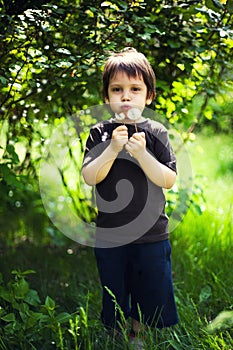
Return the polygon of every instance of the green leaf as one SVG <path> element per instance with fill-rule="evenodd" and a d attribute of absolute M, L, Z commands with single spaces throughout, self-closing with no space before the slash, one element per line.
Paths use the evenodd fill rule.
<path fill-rule="evenodd" d="M 2 76 L 0 76 L 0 81 L 2 85 L 7 85 L 8 80 L 4 77 Z"/>
<path fill-rule="evenodd" d="M 37 312 L 31 312 L 30 315 L 30 317 L 33 321 L 34 322 L 41 320 L 45 315 L 41 314 L 43 313 Z"/>
<path fill-rule="evenodd" d="M 20 303 L 17 309 L 19 310 L 19 313 L 21 318 L 24 323 L 26 323 L 28 319 L 30 313 L 29 306 L 25 303 Z"/>
<path fill-rule="evenodd" d="M 170 47 L 174 49 L 178 48 L 182 45 L 178 42 L 180 41 L 172 40 L 169 39 L 167 42 Z"/>
<path fill-rule="evenodd" d="M 182 347 L 173 340 L 170 340 L 169 343 L 172 347 L 174 350 L 182 350 Z"/>
<path fill-rule="evenodd" d="M 19 163 L 19 159 L 18 155 L 15 151 L 15 149 L 13 145 L 9 144 L 6 147 L 6 149 L 7 153 L 11 156 L 12 162 L 13 164 L 17 164 Z"/>
<path fill-rule="evenodd" d="M 8 164 L 0 164 L 0 172 L 1 176 L 7 184 L 11 186 L 12 185 L 18 187 L 18 181 L 16 175 L 11 171 L 7 165 Z"/>
<path fill-rule="evenodd" d="M 221 3 L 217 0 L 205 0 L 206 7 L 207 7 L 212 10 L 215 11 L 218 9 L 223 9 L 223 7 Z"/>
<path fill-rule="evenodd" d="M 45 301 L 45 305 L 47 309 L 52 310 L 54 310 L 56 305 L 54 300 L 48 296 L 47 296 Z"/>
<path fill-rule="evenodd" d="M 216 0 L 212 0 L 215 6 L 220 9 L 224 9 L 224 8 L 220 1 Z"/>
<path fill-rule="evenodd" d="M 28 293 L 29 289 L 29 286 L 25 279 L 21 279 L 20 281 L 15 283 L 14 286 L 14 294 L 16 299 L 24 299 Z"/>
<path fill-rule="evenodd" d="M 41 301 L 38 294 L 36 290 L 29 290 L 28 294 L 27 295 L 24 300 L 26 300 L 24 301 L 31 305 L 36 306 L 40 305 Z"/>
<path fill-rule="evenodd" d="M 60 53 L 67 55 L 71 55 L 71 52 L 68 50 L 64 48 L 59 48 L 56 50 L 59 54 Z"/>
<path fill-rule="evenodd" d="M 61 68 L 67 68 L 72 66 L 72 63 L 68 61 L 63 60 L 59 60 L 55 63 L 56 67 Z"/>
<path fill-rule="evenodd" d="M 137 35 L 143 40 L 146 41 L 151 39 L 151 34 L 149 33 L 143 33 L 145 34 L 141 34 Z"/>
<path fill-rule="evenodd" d="M 69 313 L 63 312 L 61 313 L 60 314 L 56 316 L 55 320 L 59 323 L 64 323 L 70 320 L 71 316 Z"/>
<path fill-rule="evenodd" d="M 40 316 L 39 321 L 40 325 L 42 323 L 49 323 L 51 321 L 50 316 L 46 315 L 45 315 L 41 313 Z"/>
<path fill-rule="evenodd" d="M 27 270 L 26 270 L 22 272 L 19 270 L 12 270 L 11 272 L 12 274 L 17 276 L 17 278 L 22 278 L 24 276 L 31 274 L 36 273 L 35 270 L 29 269 Z"/>
<path fill-rule="evenodd" d="M 6 301 L 11 303 L 14 299 L 14 298 L 11 292 L 10 292 L 6 289 L 2 287 L 0 287 L 0 298 L 1 298 Z"/>
<path fill-rule="evenodd" d="M 1 320 L 5 321 L 6 322 L 15 322 L 16 321 L 15 314 L 14 313 L 10 313 L 6 315 L 2 317 L 1 316 Z"/>
<path fill-rule="evenodd" d="M 231 0 L 227 0 L 226 7 L 227 11 L 231 14 L 233 14 L 233 1 Z"/>
<path fill-rule="evenodd" d="M 201 207 L 197 202 L 196 204 L 193 200 L 192 203 L 192 205 L 195 211 L 198 215 L 202 215 L 203 213 L 203 211 Z"/>
<path fill-rule="evenodd" d="M 27 270 L 26 270 L 22 272 L 22 276 L 25 276 L 30 274 L 34 274 L 37 272 L 35 270 L 29 269 Z"/>

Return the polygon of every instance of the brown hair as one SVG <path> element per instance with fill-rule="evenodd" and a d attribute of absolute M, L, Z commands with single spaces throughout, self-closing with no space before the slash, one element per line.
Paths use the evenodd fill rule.
<path fill-rule="evenodd" d="M 155 98 L 155 75 L 153 70 L 148 60 L 144 55 L 133 48 L 126 48 L 119 52 L 120 53 L 115 53 L 108 58 L 104 66 L 103 79 L 103 97 L 108 99 L 108 89 L 110 80 L 118 71 L 126 73 L 130 77 L 136 77 L 138 76 L 143 78 L 144 82 L 147 87 L 147 98 Z"/>

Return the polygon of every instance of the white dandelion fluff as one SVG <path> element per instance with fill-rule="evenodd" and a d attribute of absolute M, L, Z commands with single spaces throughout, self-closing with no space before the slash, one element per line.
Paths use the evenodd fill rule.
<path fill-rule="evenodd" d="M 120 114 L 115 113 L 115 115 L 116 119 L 120 120 L 124 120 L 125 118 L 125 117 L 124 113 L 120 113 Z"/>
<path fill-rule="evenodd" d="M 141 116 L 141 111 L 137 108 L 132 108 L 128 111 L 127 115 L 129 119 L 134 121 L 138 120 Z"/>

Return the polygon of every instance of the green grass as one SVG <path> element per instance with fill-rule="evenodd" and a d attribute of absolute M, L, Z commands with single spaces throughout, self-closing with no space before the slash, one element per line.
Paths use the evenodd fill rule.
<path fill-rule="evenodd" d="M 231 139 L 229 135 L 210 135 L 204 134 L 204 136 L 199 135 L 194 143 L 187 145 L 189 152 L 195 176 L 202 180 L 201 185 L 203 187 L 206 198 L 206 209 L 200 217 L 190 209 L 183 221 L 171 235 L 173 250 L 173 258 L 174 280 L 180 316 L 180 327 L 190 335 L 185 337 L 189 340 L 189 349 L 233 349 L 232 327 L 224 332 L 219 331 L 214 334 L 208 334 L 206 326 L 223 310 L 233 310 L 233 276 L 232 271 L 233 261 L 232 250 L 233 246 L 232 227 L 232 204 L 233 156 L 231 146 Z"/>
<path fill-rule="evenodd" d="M 231 137 L 226 135 L 209 135 L 207 131 L 202 135 L 198 135 L 196 141 L 187 145 L 191 160 L 194 173 L 204 190 L 206 198 L 206 210 L 200 216 L 191 208 L 180 224 L 171 234 L 171 239 L 173 250 L 173 268 L 175 292 L 180 321 L 178 325 L 170 329 L 158 330 L 148 330 L 145 334 L 146 350 L 186 350 L 214 349 L 219 350 L 233 350 L 233 324 L 223 320 L 218 328 L 209 330 L 208 325 L 224 310 L 233 310 L 233 277 L 232 268 L 233 264 L 232 211 L 232 196 L 233 163 L 231 146 Z M 59 326 L 59 340 L 56 349 L 112 350 L 130 349 L 127 343 L 108 336 L 104 330 L 99 318 L 101 307 L 101 289 L 92 248 L 83 248 L 70 241 L 69 247 L 37 247 L 28 243 L 21 244 L 13 250 L 1 251 L 0 262 L 4 280 L 9 280 L 13 269 L 34 269 L 36 273 L 27 277 L 31 287 L 37 290 L 42 300 L 48 295 L 55 300 L 59 310 L 75 314 L 79 317 L 79 331 L 75 330 L 74 320 L 69 324 L 63 324 Z M 70 338 L 72 332 L 77 335 Z M 25 347 L 25 349 L 31 349 L 30 345 Z"/>
<path fill-rule="evenodd" d="M 222 134 L 218 135 L 213 134 L 208 128 L 202 133 L 205 135 L 197 135 L 196 141 L 187 146 L 192 165 L 194 176 L 202 176 L 201 180 L 204 187 L 206 197 L 208 201 L 208 210 L 218 215 L 220 215 L 228 209 L 232 209 L 232 203 L 233 195 L 232 190 L 233 168 L 233 154 L 232 139 L 231 135 L 226 135 Z"/>

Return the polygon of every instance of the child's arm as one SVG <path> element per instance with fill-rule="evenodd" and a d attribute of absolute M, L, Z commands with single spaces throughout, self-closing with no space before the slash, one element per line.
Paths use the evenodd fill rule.
<path fill-rule="evenodd" d="M 143 133 L 136 133 L 131 137 L 129 141 L 125 147 L 128 152 L 138 161 L 142 169 L 146 175 L 152 182 L 158 186 L 163 188 L 170 189 L 174 185 L 176 178 L 176 173 L 165 165 L 161 163 L 151 154 L 147 151 L 146 146 L 145 134 Z"/>
<path fill-rule="evenodd" d="M 115 129 L 112 134 L 112 138 L 110 143 L 108 147 L 104 150 L 102 154 L 92 161 L 85 166 L 84 166 L 82 170 L 82 174 L 84 179 L 87 184 L 92 186 L 97 184 L 106 178 L 118 154 L 124 146 L 128 141 L 128 131 L 126 125 L 121 125 Z"/>

